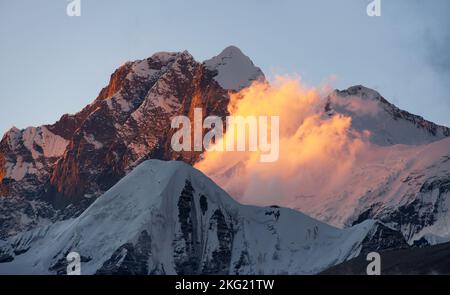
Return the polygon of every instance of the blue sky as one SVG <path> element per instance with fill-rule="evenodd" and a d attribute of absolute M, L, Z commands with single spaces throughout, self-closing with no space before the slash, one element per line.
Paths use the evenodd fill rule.
<path fill-rule="evenodd" d="M 124 61 L 145 58 L 157 51 L 178 51 L 187 49 L 198 61 L 217 55 L 227 45 L 236 45 L 258 65 L 269 77 L 278 74 L 300 74 L 306 83 L 315 86 L 334 76 L 338 79 L 332 84 L 335 88 L 346 88 L 352 85 L 361 84 L 376 89 L 389 100 L 402 108 L 450 127 L 450 0 L 382 0 L 381 17 L 368 17 L 365 9 L 370 0 L 328 0 L 292 1 L 282 0 L 198 1 L 151 0 L 147 1 L 81 0 L 81 17 L 70 17 L 66 15 L 67 0 L 0 0 L 0 134 L 14 125 L 20 128 L 54 122 L 64 113 L 74 113 L 93 100 L 108 81 L 111 73 Z"/>

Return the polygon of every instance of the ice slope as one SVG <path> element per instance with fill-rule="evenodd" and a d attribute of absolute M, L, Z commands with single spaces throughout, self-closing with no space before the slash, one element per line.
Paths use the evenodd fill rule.
<path fill-rule="evenodd" d="M 450 137 L 425 145 L 412 146 L 404 145 L 382 146 L 372 145 L 357 157 L 350 172 L 342 178 L 331 187 L 325 189 L 317 188 L 316 194 L 282 202 L 282 206 L 294 208 L 322 221 L 340 227 L 349 226 L 369 218 L 379 220 L 402 232 L 411 243 L 424 237 L 433 244 L 448 240 L 441 238 L 450 236 L 450 217 L 448 213 L 450 209 Z"/>
<path fill-rule="evenodd" d="M 201 172 L 182 162 L 150 160 L 140 165 L 92 204 L 89 208 L 78 217 L 14 236 L 6 241 L 0 241 L 0 274 L 28 274 L 65 273 L 67 263 L 65 257 L 70 251 L 76 251 L 82 256 L 82 274 L 199 274 L 237 273 L 242 274 L 309 274 L 316 273 L 374 248 L 403 247 L 404 243 L 395 232 L 372 220 L 368 220 L 358 225 L 342 230 L 320 222 L 294 210 L 275 207 L 258 207 L 241 205 L 235 201 Z"/>

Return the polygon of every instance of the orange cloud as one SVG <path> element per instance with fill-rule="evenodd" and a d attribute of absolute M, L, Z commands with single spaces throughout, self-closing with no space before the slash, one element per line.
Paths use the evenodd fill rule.
<path fill-rule="evenodd" d="M 351 118 L 341 115 L 328 116 L 323 110 L 326 102 L 320 90 L 303 86 L 299 78 L 279 77 L 272 84 L 256 82 L 249 87 L 236 94 L 232 95 L 229 110 L 232 116 L 280 116 L 279 160 L 272 163 L 263 163 L 259 161 L 259 152 L 206 152 L 196 167 L 209 176 L 233 196 L 242 202 L 250 204 L 265 205 L 278 204 L 288 206 L 300 195 L 305 196 L 314 196 L 326 194 L 328 190 L 346 178 L 352 168 L 357 154 L 363 149 L 367 134 L 361 134 L 351 129 Z"/>

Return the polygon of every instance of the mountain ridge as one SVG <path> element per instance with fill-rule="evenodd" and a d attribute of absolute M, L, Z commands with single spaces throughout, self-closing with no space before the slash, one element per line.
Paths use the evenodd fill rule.
<path fill-rule="evenodd" d="M 149 160 L 144 162 L 99 198 L 78 217 L 20 234 L 0 243 L 0 274 L 38 273 L 64 274 L 67 266 L 66 255 L 74 250 L 82 256 L 82 274 L 284 274 L 313 274 L 351 258 L 376 250 L 385 249 L 395 249 L 408 247 L 402 235 L 375 221 L 368 220 L 349 229 L 338 229 L 311 218 L 300 212 L 285 208 L 245 206 L 240 205 L 202 173 L 184 162 Z"/>

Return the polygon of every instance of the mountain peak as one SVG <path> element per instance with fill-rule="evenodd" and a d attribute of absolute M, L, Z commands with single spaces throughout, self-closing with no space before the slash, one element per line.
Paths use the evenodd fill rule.
<path fill-rule="evenodd" d="M 373 143 L 384 146 L 388 145 L 399 144 L 415 145 L 433 142 L 444 138 L 450 136 L 450 129 L 426 120 L 422 117 L 400 109 L 382 96 L 376 91 L 370 88 L 360 85 L 356 85 L 343 90 L 336 90 L 329 95 L 327 104 L 325 110 L 331 115 L 335 112 L 352 117 L 352 127 L 360 131 L 370 130 L 370 139 Z"/>
<path fill-rule="evenodd" d="M 214 79 L 225 89 L 230 90 L 238 91 L 250 85 L 255 80 L 264 79 L 264 75 L 260 68 L 255 66 L 249 57 L 242 53 L 240 49 L 235 46 L 228 46 L 218 55 L 208 60 L 204 61 L 204 65 L 209 69 L 218 72 Z"/>
<path fill-rule="evenodd" d="M 243 55 L 242 51 L 236 46 L 232 45 L 230 45 L 223 49 L 221 53 L 218 55 L 227 54 L 234 54 L 232 53 L 239 55 Z"/>
<path fill-rule="evenodd" d="M 383 97 L 382 97 L 380 93 L 373 89 L 366 87 L 362 85 L 355 85 L 343 90 L 335 90 L 335 93 L 342 96 L 355 96 L 359 97 L 363 99 L 368 99 L 372 100 L 379 101 L 385 104 L 392 105 L 392 104 Z"/>

